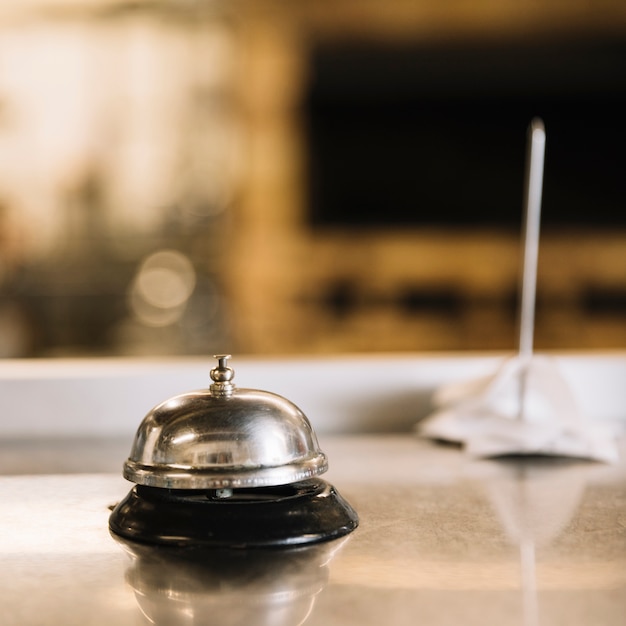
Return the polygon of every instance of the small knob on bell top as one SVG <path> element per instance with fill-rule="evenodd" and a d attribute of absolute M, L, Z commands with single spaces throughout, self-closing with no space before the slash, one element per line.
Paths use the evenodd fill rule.
<path fill-rule="evenodd" d="M 218 365 L 210 371 L 210 375 L 213 382 L 210 386 L 210 390 L 213 395 L 224 396 L 230 396 L 235 386 L 230 382 L 234 376 L 234 370 L 227 366 L 227 362 L 231 355 L 214 355 L 214 358 L 218 359 Z"/>

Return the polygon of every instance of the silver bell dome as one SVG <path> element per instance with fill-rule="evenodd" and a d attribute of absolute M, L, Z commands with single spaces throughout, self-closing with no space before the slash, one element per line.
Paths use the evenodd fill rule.
<path fill-rule="evenodd" d="M 130 455 L 124 466 L 124 478 L 141 485 L 177 489 L 230 489 L 284 485 L 300 481 L 324 473 L 327 468 L 327 459 L 320 449 L 314 432 L 307 418 L 299 408 L 281 396 L 265 391 L 237 388 L 232 382 L 234 371 L 226 365 L 229 355 L 217 355 L 218 365 L 210 371 L 212 382 L 209 388 L 175 396 L 152 409 L 143 420 L 137 431 Z"/>

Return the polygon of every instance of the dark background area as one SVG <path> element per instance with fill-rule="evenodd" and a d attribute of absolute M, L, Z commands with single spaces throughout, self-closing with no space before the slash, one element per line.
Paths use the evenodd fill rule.
<path fill-rule="evenodd" d="M 431 226 L 520 229 L 527 127 L 534 115 L 544 119 L 547 135 L 542 221 L 545 228 L 626 228 L 626 156 L 626 37 L 569 37 L 560 39 L 504 42 L 435 41 L 427 44 L 350 41 L 318 43 L 311 56 L 311 79 L 305 110 L 308 151 L 309 218 L 312 227 L 362 227 Z"/>

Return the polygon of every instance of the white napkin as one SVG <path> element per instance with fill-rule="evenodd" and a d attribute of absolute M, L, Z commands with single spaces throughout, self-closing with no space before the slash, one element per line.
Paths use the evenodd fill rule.
<path fill-rule="evenodd" d="M 618 461 L 617 434 L 605 425 L 587 422 L 581 413 L 567 383 L 560 373 L 555 361 L 547 356 L 533 355 L 525 359 L 519 355 L 506 360 L 495 375 L 442 387 L 434 394 L 435 412 L 416 425 L 417 432 L 424 437 L 464 444 L 468 453 L 474 456 L 488 457 L 514 454 L 564 456 L 611 462 Z"/>

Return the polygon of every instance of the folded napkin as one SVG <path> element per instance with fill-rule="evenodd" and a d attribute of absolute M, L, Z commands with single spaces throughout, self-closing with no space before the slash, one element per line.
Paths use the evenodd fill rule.
<path fill-rule="evenodd" d="M 417 432 L 424 437 L 464 444 L 467 452 L 473 456 L 488 457 L 507 455 L 544 455 L 574 457 L 614 463 L 618 459 L 617 434 L 605 424 L 591 423 L 584 418 L 567 383 L 559 371 L 555 360 L 547 356 L 533 354 L 526 358 L 518 355 L 506 360 L 495 375 L 446 386 L 437 390 L 434 396 L 435 411 L 416 425 Z"/>

